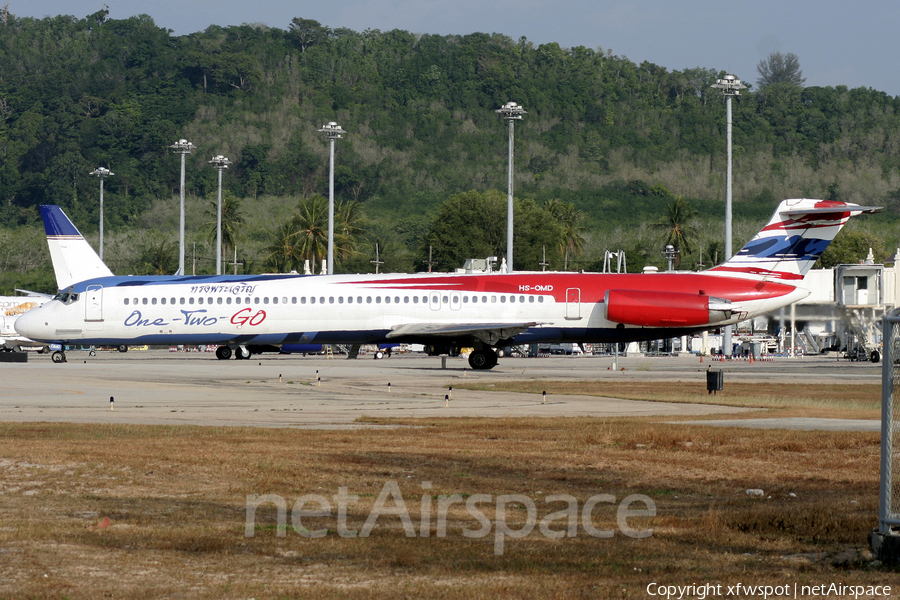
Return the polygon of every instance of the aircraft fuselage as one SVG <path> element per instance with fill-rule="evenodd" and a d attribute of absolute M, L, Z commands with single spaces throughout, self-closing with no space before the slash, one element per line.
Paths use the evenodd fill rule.
<path fill-rule="evenodd" d="M 105 277 L 81 282 L 63 291 L 52 301 L 20 318 L 16 330 L 33 339 L 59 344 L 227 344 L 231 345 L 308 343 L 339 344 L 392 342 L 435 343 L 466 345 L 482 340 L 463 327 L 458 334 L 440 327 L 464 324 L 473 330 L 481 326 L 499 331 L 491 346 L 545 342 L 607 342 L 658 339 L 723 326 L 778 309 L 806 296 L 809 292 L 789 284 L 710 273 L 600 274 L 520 272 L 509 274 L 342 275 L 328 276 L 279 275 L 156 277 Z M 503 327 L 527 324 L 504 338 Z"/>

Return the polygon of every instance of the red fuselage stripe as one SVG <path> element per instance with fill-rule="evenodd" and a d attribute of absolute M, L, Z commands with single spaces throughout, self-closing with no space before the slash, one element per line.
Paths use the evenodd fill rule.
<path fill-rule="evenodd" d="M 567 290 L 579 289 L 581 302 L 602 302 L 607 291 L 611 289 L 706 295 L 735 301 L 748 300 L 761 300 L 783 296 L 795 290 L 794 286 L 775 282 L 717 276 L 699 273 L 617 274 L 568 274 L 517 273 L 507 274 L 417 276 L 375 280 L 361 279 L 341 283 L 375 289 L 413 290 L 472 293 L 491 293 L 553 296 L 557 302 L 567 302 Z M 795 278 L 789 273 L 766 273 L 784 278 Z M 739 270 L 729 268 L 721 270 Z"/>

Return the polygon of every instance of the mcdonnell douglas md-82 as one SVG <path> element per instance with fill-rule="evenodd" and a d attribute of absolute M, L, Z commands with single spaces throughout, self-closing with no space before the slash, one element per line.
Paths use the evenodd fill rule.
<path fill-rule="evenodd" d="M 729 261 L 705 271 L 628 274 L 537 272 L 450 274 L 315 275 L 277 274 L 231 276 L 113 276 L 59 207 L 42 205 L 41 209 L 60 292 L 53 300 L 19 317 L 15 326 L 20 335 L 64 348 L 66 344 L 120 345 L 129 344 L 218 344 L 217 358 L 248 358 L 254 347 L 277 347 L 288 344 L 338 344 L 415 343 L 453 348 L 474 347 L 468 361 L 474 369 L 490 369 L 498 363 L 497 349 L 516 344 L 555 342 L 623 342 L 676 337 L 733 324 L 789 305 L 810 294 L 801 286 L 804 276 L 851 216 L 877 209 L 837 201 L 796 199 L 782 201 L 769 223 Z M 52 360 L 63 363 L 65 355 L 58 350 Z"/>

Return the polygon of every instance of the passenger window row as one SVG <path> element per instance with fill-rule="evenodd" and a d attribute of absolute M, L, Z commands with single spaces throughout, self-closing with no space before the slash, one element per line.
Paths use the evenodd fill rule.
<path fill-rule="evenodd" d="M 290 303 L 287 297 L 250 297 L 244 298 L 236 296 L 217 297 L 124 298 L 124 305 L 145 305 L 241 305 L 298 304 L 298 297 L 290 297 Z M 417 303 L 429 304 L 429 295 L 420 296 L 384 296 L 328 297 L 299 297 L 299 304 L 358 304 L 401 304 Z M 461 296 L 462 303 L 498 303 L 508 303 L 544 302 L 544 296 L 506 295 Z M 439 298 L 442 305 L 458 304 L 461 297 L 444 295 Z M 436 297 L 431 303 L 439 302 Z"/>

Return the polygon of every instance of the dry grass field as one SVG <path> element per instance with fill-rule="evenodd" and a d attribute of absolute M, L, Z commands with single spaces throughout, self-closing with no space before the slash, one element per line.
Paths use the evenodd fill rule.
<path fill-rule="evenodd" d="M 457 388 L 540 394 L 545 390 L 550 395 L 586 395 L 650 401 L 692 403 L 712 403 L 721 405 L 757 408 L 782 416 L 796 416 L 834 418 L 880 419 L 881 406 L 881 386 L 874 384 L 795 384 L 779 382 L 756 382 L 752 384 L 731 384 L 726 381 L 724 391 L 711 396 L 694 382 L 667 381 L 663 382 L 591 380 L 586 381 L 566 380 L 523 379 L 516 381 L 499 381 L 488 383 L 457 383 Z"/>
<path fill-rule="evenodd" d="M 900 572 L 883 568 L 868 555 L 865 538 L 877 521 L 879 439 L 876 433 L 755 430 L 658 423 L 658 419 L 529 418 L 513 419 L 361 419 L 363 427 L 351 430 L 308 430 L 31 423 L 0 424 L 0 598 L 575 598 L 648 598 L 647 584 L 804 585 L 839 583 L 900 586 Z M 871 404 L 871 390 L 854 386 L 864 396 L 820 405 L 822 394 L 797 403 L 779 410 L 845 416 Z M 626 514 L 626 526 L 650 537 L 628 537 L 617 518 L 623 499 L 636 494 L 655 504 L 655 516 Z M 284 499 L 287 526 L 280 526 L 275 503 L 260 503 L 246 536 L 248 495 Z M 504 515 L 498 497 L 515 494 L 532 501 L 538 523 L 527 536 L 515 537 L 528 524 L 529 506 L 504 499 Z M 319 504 L 294 505 L 302 495 L 320 495 L 331 504 L 330 516 L 307 516 L 298 511 L 321 509 Z M 343 537 L 340 528 L 362 532 L 375 506 L 383 508 L 368 536 Z M 577 503 L 576 519 L 559 513 L 569 504 L 545 498 L 566 493 Z M 612 532 L 612 537 L 589 536 L 582 511 L 593 501 L 588 528 Z M 399 499 L 408 509 L 412 532 L 394 512 Z M 551 537 L 552 531 L 567 533 L 574 522 L 573 537 Z M 510 532 L 496 546 L 502 523 Z M 478 513 L 468 510 L 464 501 L 477 501 Z M 338 501 L 342 489 L 356 500 Z"/>

